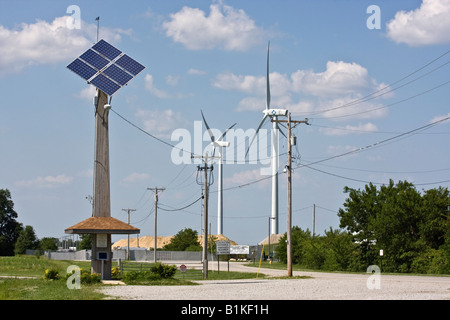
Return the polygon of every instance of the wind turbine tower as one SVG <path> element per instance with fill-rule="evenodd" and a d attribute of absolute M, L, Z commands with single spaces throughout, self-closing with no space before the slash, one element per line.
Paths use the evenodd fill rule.
<path fill-rule="evenodd" d="M 271 234 L 279 234 L 279 229 L 278 227 L 279 223 L 278 184 L 279 151 L 279 146 L 278 144 L 280 131 L 285 137 L 285 135 L 280 129 L 277 121 L 276 121 L 279 116 L 287 116 L 288 110 L 284 109 L 277 109 L 271 108 L 270 80 L 269 71 L 269 60 L 270 42 L 269 40 L 267 52 L 267 63 L 266 86 L 266 108 L 263 112 L 264 116 L 255 133 L 250 143 L 247 153 L 257 134 L 267 118 L 271 118 L 273 123 L 272 136 L 272 159 L 271 163 L 272 167 L 272 194 L 271 217 Z"/>
<path fill-rule="evenodd" d="M 201 113 L 204 123 L 207 129 L 211 139 L 211 143 L 213 146 L 213 151 L 212 156 L 214 160 L 216 146 L 219 150 L 219 162 L 218 185 L 218 209 L 217 230 L 217 234 L 223 234 L 223 147 L 229 147 L 230 143 L 231 142 L 223 141 L 225 137 L 226 133 L 236 125 L 236 123 L 229 127 L 217 140 L 212 131 L 208 125 L 202 111 Z"/>

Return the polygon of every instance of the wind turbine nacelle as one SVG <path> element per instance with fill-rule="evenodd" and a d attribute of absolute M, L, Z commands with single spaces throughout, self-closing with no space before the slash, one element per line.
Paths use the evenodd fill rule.
<path fill-rule="evenodd" d="M 268 116 L 286 116 L 288 112 L 288 110 L 284 109 L 266 109 L 268 110 L 264 110 L 263 113 Z"/>
<path fill-rule="evenodd" d="M 214 144 L 215 146 L 222 147 L 228 147 L 230 146 L 230 142 L 228 141 L 215 141 Z"/>

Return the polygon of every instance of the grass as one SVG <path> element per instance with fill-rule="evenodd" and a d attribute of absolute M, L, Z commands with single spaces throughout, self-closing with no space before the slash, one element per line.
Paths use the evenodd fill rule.
<path fill-rule="evenodd" d="M 15 256 L 13 257 L 0 257 L 0 296 L 0 300 L 96 300 L 108 297 L 98 291 L 102 284 L 82 285 L 80 290 L 72 290 L 68 288 L 64 279 L 54 280 L 47 280 L 43 279 L 44 274 L 46 269 L 56 269 L 63 278 L 66 273 L 67 267 L 71 265 L 76 265 L 83 269 L 90 269 L 90 262 L 52 260 L 42 257 L 38 258 L 34 256 Z"/>
<path fill-rule="evenodd" d="M 67 272 L 67 268 L 73 264 L 84 270 L 90 270 L 91 265 L 90 261 L 77 261 L 51 260 L 44 257 L 28 256 L 16 256 L 12 257 L 0 257 L 0 300 L 100 300 L 110 298 L 106 295 L 102 294 L 100 289 L 106 285 L 101 283 L 95 284 L 82 284 L 80 289 L 69 289 L 64 278 Z M 249 279 L 256 278 L 256 273 L 216 271 L 210 270 L 208 273 L 208 280 L 216 280 Z M 143 281 L 133 284 L 162 286 L 171 285 L 196 285 L 198 284 L 188 279 L 183 279 L 178 276 L 173 279 L 162 279 L 147 281 Z M 57 270 L 62 279 L 52 280 L 47 280 L 43 278 L 46 269 Z M 259 274 L 260 279 L 265 275 Z"/>

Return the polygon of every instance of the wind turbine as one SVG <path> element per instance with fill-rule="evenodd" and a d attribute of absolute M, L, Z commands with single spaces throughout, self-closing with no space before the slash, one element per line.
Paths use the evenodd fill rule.
<path fill-rule="evenodd" d="M 272 162 L 271 160 L 272 168 L 272 196 L 271 221 L 272 226 L 271 231 L 272 234 L 278 234 L 278 178 L 279 156 L 279 148 L 278 144 L 279 138 L 279 130 L 285 137 L 285 134 L 280 130 L 277 122 L 273 120 L 272 139 Z M 270 42 L 269 40 L 267 52 L 267 63 L 266 86 L 266 108 L 263 112 L 264 116 L 255 133 L 250 143 L 247 154 L 260 129 L 268 118 L 276 121 L 278 116 L 287 116 L 288 110 L 284 109 L 275 109 L 270 107 L 271 98 L 270 89 L 269 66 L 269 60 Z"/>
<path fill-rule="evenodd" d="M 222 193 L 223 187 L 223 178 L 222 180 L 223 172 L 223 147 L 229 147 L 230 142 L 226 141 L 223 141 L 227 132 L 234 127 L 236 123 L 234 124 L 225 131 L 222 134 L 217 140 L 212 131 L 208 125 L 202 111 L 201 110 L 202 117 L 211 139 L 211 143 L 213 146 L 213 151 L 212 156 L 214 159 L 216 146 L 219 150 L 219 162 L 218 185 L 218 211 L 217 230 L 217 234 L 223 234 L 223 191 Z"/>

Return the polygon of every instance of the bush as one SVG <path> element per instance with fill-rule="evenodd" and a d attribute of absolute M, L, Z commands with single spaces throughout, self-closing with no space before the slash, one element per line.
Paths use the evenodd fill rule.
<path fill-rule="evenodd" d="M 46 280 L 55 280 L 59 279 L 59 272 L 57 270 L 53 269 L 46 269 L 43 278 Z"/>
<path fill-rule="evenodd" d="M 160 263 L 156 263 L 155 265 L 151 267 L 151 272 L 158 275 L 163 279 L 173 278 L 177 270 L 177 267 L 174 265 L 168 265 Z"/>
<path fill-rule="evenodd" d="M 129 271 L 131 272 L 127 272 L 122 276 L 122 280 L 126 282 L 127 283 L 135 283 L 152 281 L 157 280 L 161 280 L 161 276 L 152 272 L 148 271 Z"/>
<path fill-rule="evenodd" d="M 113 267 L 111 271 L 111 275 L 113 279 L 121 279 L 122 275 L 121 274 L 121 270 L 117 267 Z"/>

